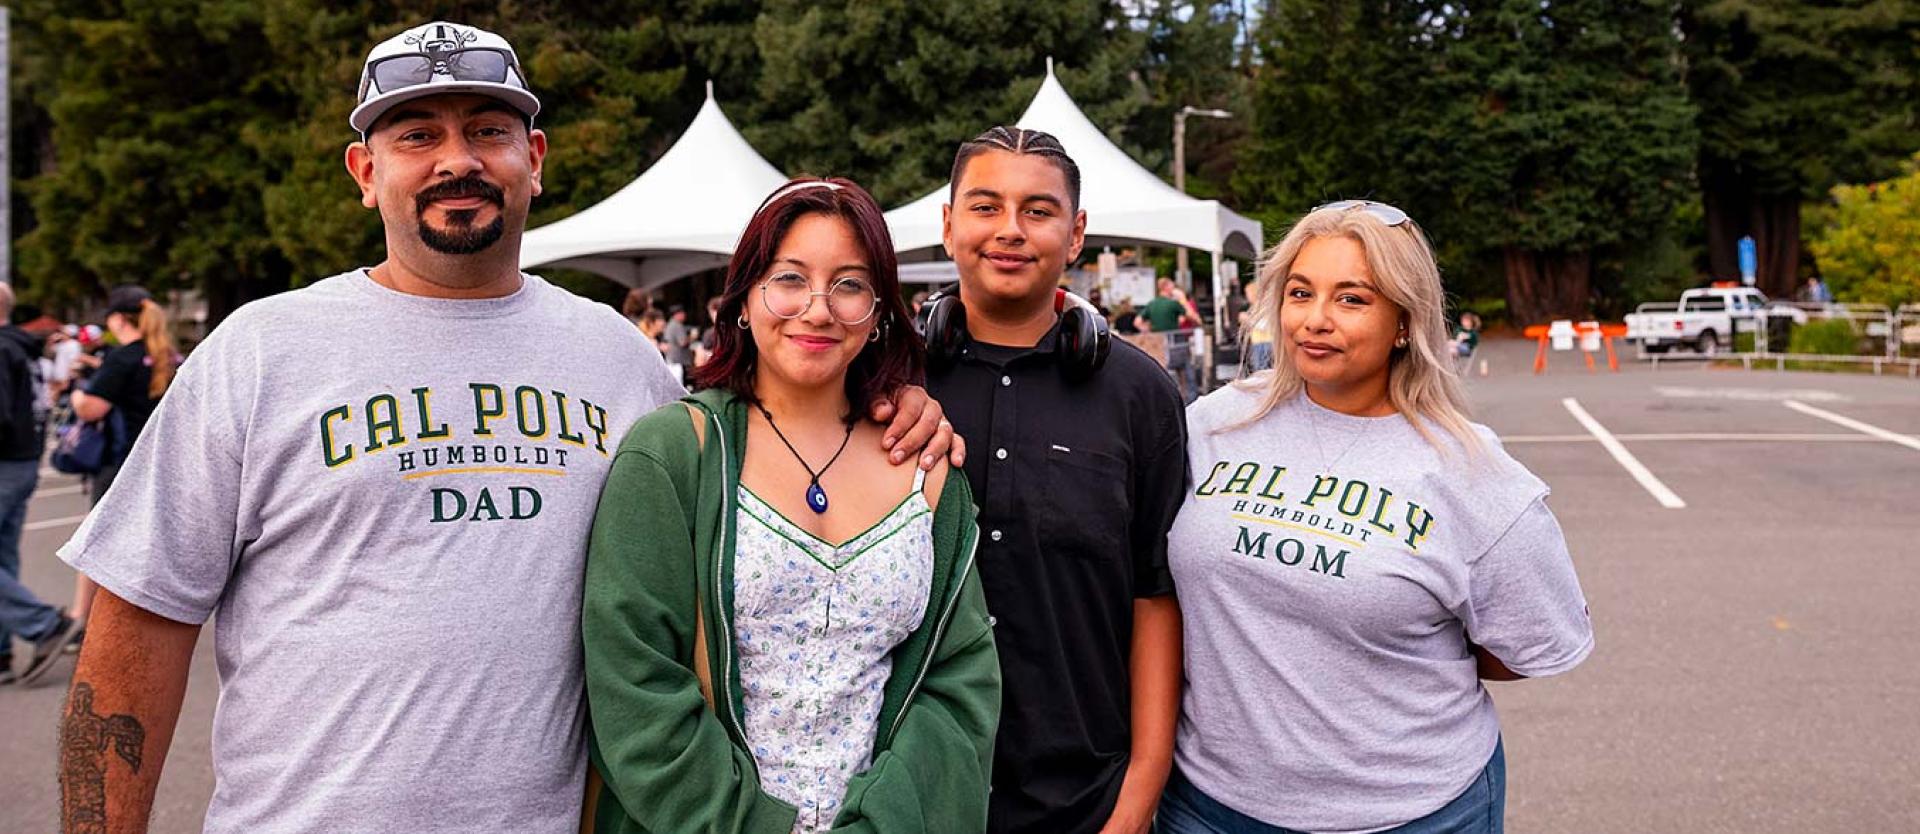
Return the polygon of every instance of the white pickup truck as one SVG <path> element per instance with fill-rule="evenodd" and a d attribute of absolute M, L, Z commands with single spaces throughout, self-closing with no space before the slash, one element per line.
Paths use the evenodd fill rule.
<path fill-rule="evenodd" d="M 1650 303 L 1641 305 L 1636 312 L 1625 317 L 1628 342 L 1638 342 L 1647 353 L 1663 353 L 1676 345 L 1688 346 L 1702 355 L 1713 355 L 1732 344 L 1734 333 L 1754 331 L 1761 317 L 1786 317 L 1797 323 L 1805 323 L 1806 313 L 1789 305 L 1772 303 L 1761 291 L 1748 287 L 1714 287 L 1684 291 L 1678 303 Z"/>

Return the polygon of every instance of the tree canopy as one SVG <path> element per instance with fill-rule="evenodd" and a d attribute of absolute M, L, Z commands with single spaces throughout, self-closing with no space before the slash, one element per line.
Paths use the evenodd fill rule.
<path fill-rule="evenodd" d="M 465 20 L 513 41 L 542 99 L 551 152 L 531 225 L 553 222 L 612 194 L 666 150 L 699 108 L 707 81 L 750 141 L 783 171 L 852 176 L 893 206 L 943 182 L 955 143 L 1020 114 L 1051 56 L 1067 89 L 1116 143 L 1170 180 L 1172 115 L 1185 105 L 1233 110 L 1233 119 L 1188 124 L 1188 189 L 1264 219 L 1276 235 L 1303 211 L 1330 198 L 1369 197 L 1406 207 L 1436 242 L 1450 290 L 1461 297 L 1502 296 L 1516 321 L 1617 311 L 1640 295 L 1731 271 L 1733 239 L 1749 233 L 1761 240 L 1764 280 L 1790 285 L 1800 270 L 1801 204 L 1827 201 L 1834 185 L 1890 178 L 1920 145 L 1920 0 L 1293 0 L 1202 2 L 1171 0 L 611 0 L 601 3 L 380 0 L 20 0 L 13 7 L 16 278 L 25 299 L 68 307 L 123 282 L 204 289 L 216 318 L 239 303 L 381 258 L 379 218 L 362 207 L 341 163 L 361 60 L 375 42 L 430 19 Z"/>

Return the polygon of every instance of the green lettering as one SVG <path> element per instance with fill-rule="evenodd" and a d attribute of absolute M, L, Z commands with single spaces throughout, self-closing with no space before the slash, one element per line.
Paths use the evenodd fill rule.
<path fill-rule="evenodd" d="M 556 412 L 558 425 L 556 435 L 559 440 L 577 445 L 584 446 L 584 436 L 570 431 L 567 412 L 568 395 L 555 389 L 552 393 L 556 404 Z"/>
<path fill-rule="evenodd" d="M 1349 517 L 1358 518 L 1364 510 L 1366 501 L 1369 495 L 1370 488 L 1367 483 L 1356 480 L 1349 480 L 1342 492 L 1336 506 L 1341 513 Z M 1355 487 L 1358 487 L 1358 498 L 1354 497 Z M 1349 510 L 1349 503 L 1353 505 Z"/>
<path fill-rule="evenodd" d="M 1282 539 L 1276 549 L 1276 558 L 1283 564 L 1290 566 L 1299 565 L 1304 558 L 1305 552 L 1304 542 L 1294 539 Z M 1291 559 L 1288 558 L 1288 544 L 1293 546 L 1293 555 Z"/>
<path fill-rule="evenodd" d="M 1215 477 L 1229 465 L 1226 461 L 1218 461 L 1214 466 L 1205 480 L 1196 490 L 1195 495 L 1203 497 L 1215 494 L 1219 489 L 1210 487 Z"/>
<path fill-rule="evenodd" d="M 583 399 L 582 404 L 587 426 L 595 435 L 595 448 L 604 455 L 607 451 L 604 442 L 607 436 L 608 431 L 606 410 Z"/>
<path fill-rule="evenodd" d="M 1332 497 L 1340 481 L 1337 477 L 1329 475 L 1317 476 L 1313 486 L 1308 497 L 1301 502 L 1302 506 L 1313 507 L 1316 499 Z"/>
<path fill-rule="evenodd" d="M 1327 548 L 1323 545 L 1316 544 L 1316 554 L 1311 570 L 1330 574 L 1339 578 L 1344 578 L 1344 560 L 1350 552 L 1343 549 L 1335 556 L 1329 558 L 1327 554 Z"/>
<path fill-rule="evenodd" d="M 1427 537 L 1434 519 L 1432 515 L 1417 504 L 1410 503 L 1405 519 L 1409 526 L 1409 532 L 1404 541 L 1409 548 L 1417 551 L 1419 543 Z"/>
<path fill-rule="evenodd" d="M 1239 464 L 1234 474 L 1223 488 L 1223 492 L 1245 495 L 1249 492 L 1253 479 L 1257 475 L 1259 468 L 1258 464 L 1251 462 Z"/>
<path fill-rule="evenodd" d="M 529 487 L 515 486 L 510 488 L 510 518 L 514 520 L 524 520 L 533 518 L 538 515 L 542 507 L 542 498 L 538 491 Z M 527 501 L 523 505 L 523 498 Z"/>
<path fill-rule="evenodd" d="M 474 509 L 469 521 L 485 520 L 494 521 L 501 520 L 502 516 L 498 512 L 489 489 L 483 487 L 474 503 Z M 483 511 L 488 517 L 482 518 Z"/>
<path fill-rule="evenodd" d="M 1284 492 L 1273 490 L 1283 474 L 1287 471 L 1286 467 L 1274 466 L 1271 474 L 1265 486 L 1261 488 L 1258 494 L 1263 498 L 1276 502 L 1284 500 Z"/>
<path fill-rule="evenodd" d="M 1383 523 L 1381 518 L 1392 501 L 1393 493 L 1385 488 L 1379 488 L 1380 496 L 1373 514 L 1368 523 L 1372 526 L 1379 529 L 1388 534 L 1392 534 L 1397 529 L 1395 525 L 1389 522 Z"/>
<path fill-rule="evenodd" d="M 492 436 L 489 426 L 490 421 L 505 414 L 504 396 L 501 388 L 496 385 L 481 383 L 469 383 L 474 399 L 475 422 L 474 436 Z M 487 404 L 490 396 L 491 404 Z"/>
<path fill-rule="evenodd" d="M 545 412 L 545 401 L 540 391 L 530 386 L 522 386 L 516 389 L 516 406 L 518 427 L 524 436 L 536 439 L 544 437 L 547 432 L 547 420 Z M 537 420 L 537 424 L 529 426 L 529 414 Z"/>
<path fill-rule="evenodd" d="M 330 424 L 334 420 L 350 422 L 350 406 L 342 405 L 326 411 L 320 418 L 320 429 L 324 464 L 330 468 L 335 468 L 353 460 L 355 452 L 351 444 L 344 444 L 335 452 L 334 436 Z"/>
<path fill-rule="evenodd" d="M 427 387 L 421 387 L 410 390 L 416 400 L 419 424 L 419 429 L 414 437 L 421 440 L 430 440 L 444 438 L 450 436 L 450 430 L 447 424 L 442 423 L 436 428 L 429 428 L 432 424 L 430 399 L 432 391 Z"/>
<path fill-rule="evenodd" d="M 380 394 L 368 399 L 365 410 L 368 419 L 366 450 L 370 453 L 389 446 L 397 446 L 406 442 L 398 412 L 397 400 L 391 394 Z M 383 431 L 386 435 L 385 442 L 380 438 Z"/>
<path fill-rule="evenodd" d="M 1271 536 L 1271 532 L 1262 532 L 1257 539 L 1250 537 L 1248 528 L 1241 526 L 1238 530 L 1236 541 L 1233 547 L 1233 552 L 1252 556 L 1256 558 L 1264 559 L 1267 539 Z"/>
<path fill-rule="evenodd" d="M 466 512 L 466 500 L 462 494 L 456 490 L 443 488 L 432 488 L 431 492 L 434 504 L 434 508 L 431 522 L 438 523 L 449 522 L 459 520 Z M 448 509 L 446 502 L 449 497 L 452 501 L 452 509 Z"/>

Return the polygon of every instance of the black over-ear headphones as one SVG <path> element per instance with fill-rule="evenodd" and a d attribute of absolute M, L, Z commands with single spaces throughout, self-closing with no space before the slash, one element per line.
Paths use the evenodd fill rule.
<path fill-rule="evenodd" d="M 1104 363 L 1112 345 L 1108 321 L 1085 299 L 1063 289 L 1057 289 L 1054 307 L 1061 318 L 1056 333 L 1055 350 L 1062 374 L 1068 381 L 1082 381 L 1090 378 Z M 966 325 L 966 312 L 956 287 L 950 287 L 929 298 L 923 305 L 924 333 L 929 365 L 935 369 L 949 368 L 970 340 Z"/>

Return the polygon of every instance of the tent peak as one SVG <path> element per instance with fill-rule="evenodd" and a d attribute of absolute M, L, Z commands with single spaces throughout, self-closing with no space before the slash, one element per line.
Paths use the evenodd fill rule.
<path fill-rule="evenodd" d="M 1046 62 L 1046 73 L 1048 77 L 1054 77 L 1054 60 L 1052 56 L 1048 55 L 1045 60 Z"/>
<path fill-rule="evenodd" d="M 708 78 L 705 83 L 705 94 L 708 101 L 714 101 L 714 87 L 712 79 Z"/>

